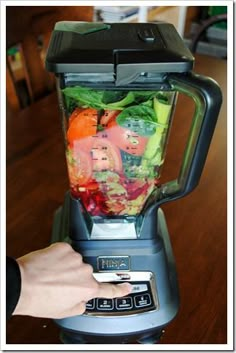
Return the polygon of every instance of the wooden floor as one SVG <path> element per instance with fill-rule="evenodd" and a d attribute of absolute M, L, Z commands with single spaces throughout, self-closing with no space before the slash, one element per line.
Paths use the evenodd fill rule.
<path fill-rule="evenodd" d="M 196 72 L 210 76 L 216 79 L 222 87 L 224 100 L 204 171 L 198 187 L 188 196 L 163 206 L 169 229 L 177 266 L 181 299 L 181 305 L 178 315 L 168 326 L 160 344 L 220 344 L 227 343 L 227 302 L 226 298 L 227 272 L 227 247 L 226 170 L 227 117 L 226 112 L 226 61 L 198 56 L 196 62 Z M 6 186 L 7 196 L 7 254 L 16 257 L 37 249 L 49 246 L 54 212 L 61 204 L 68 186 L 62 136 L 56 94 L 52 94 L 19 113 L 14 115 L 9 112 L 7 118 L 7 182 Z M 60 343 L 59 330 L 51 320 L 20 316 L 11 318 L 7 323 L 7 344 L 51 344 Z M 180 163 L 180 159 L 188 132 L 193 106 L 187 99 L 180 97 L 167 151 L 166 164 L 163 170 L 163 180 L 175 178 Z"/>

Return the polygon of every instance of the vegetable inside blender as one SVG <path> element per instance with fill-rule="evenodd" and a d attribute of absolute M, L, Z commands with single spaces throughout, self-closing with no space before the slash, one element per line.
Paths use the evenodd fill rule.
<path fill-rule="evenodd" d="M 152 192 L 160 183 L 160 170 L 164 160 L 164 155 L 176 92 L 167 91 L 127 91 L 99 90 L 81 86 L 69 86 L 61 90 L 65 106 L 64 120 L 67 165 L 72 196 L 81 200 L 82 204 L 91 216 L 136 216 L 140 213 Z"/>

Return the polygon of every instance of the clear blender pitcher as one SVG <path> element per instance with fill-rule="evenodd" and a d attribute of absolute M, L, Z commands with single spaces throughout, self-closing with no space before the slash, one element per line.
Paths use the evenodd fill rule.
<path fill-rule="evenodd" d="M 88 213 L 93 217 L 106 216 L 137 216 L 142 210 L 147 199 L 159 183 L 161 168 L 164 161 L 166 143 L 176 96 L 176 92 L 144 90 L 99 90 L 76 84 L 70 85 L 68 77 L 68 86 L 61 90 L 64 103 L 63 125 L 66 151 L 66 156 L 71 193 L 75 198 L 79 198 Z"/>

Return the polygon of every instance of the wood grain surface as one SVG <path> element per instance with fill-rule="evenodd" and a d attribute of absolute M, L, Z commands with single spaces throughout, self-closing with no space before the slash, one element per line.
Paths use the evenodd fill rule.
<path fill-rule="evenodd" d="M 161 344 L 220 344 L 227 343 L 227 303 L 226 299 L 227 281 L 227 223 L 226 164 L 227 148 L 226 81 L 227 61 L 203 56 L 196 56 L 195 72 L 214 78 L 221 86 L 223 93 L 223 103 L 205 167 L 198 187 L 189 196 L 162 206 L 166 216 L 176 261 L 180 288 L 181 304 L 178 315 L 167 328 Z M 50 242 L 53 214 L 63 201 L 64 194 L 68 188 L 68 184 L 61 128 L 56 94 L 54 93 L 16 114 L 8 113 L 6 118 L 7 128 L 6 132 L 7 144 L 7 181 L 6 185 L 7 199 L 6 207 L 7 215 L 7 254 L 16 258 L 31 251 L 48 246 Z M 51 320 L 21 316 L 10 319 L 7 323 L 7 344 L 51 344 L 60 343 L 59 330 Z M 163 174 L 163 180 L 169 180 L 176 177 L 189 128 L 189 124 L 193 111 L 193 105 L 190 99 L 180 96 L 171 132 Z"/>

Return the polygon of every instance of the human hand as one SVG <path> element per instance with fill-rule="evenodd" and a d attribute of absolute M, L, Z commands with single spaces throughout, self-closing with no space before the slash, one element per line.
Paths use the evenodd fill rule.
<path fill-rule="evenodd" d="M 98 283 L 93 276 L 93 267 L 84 263 L 81 255 L 73 250 L 69 244 L 65 243 L 56 243 L 46 248 L 30 253 L 16 260 L 20 267 L 21 277 L 21 294 L 13 315 L 27 315 L 36 317 L 55 318 L 60 318 L 83 314 L 86 308 L 86 302 L 95 297 L 103 297 L 108 298 L 121 297 L 131 292 L 131 285 L 127 283 L 118 284 Z"/>

